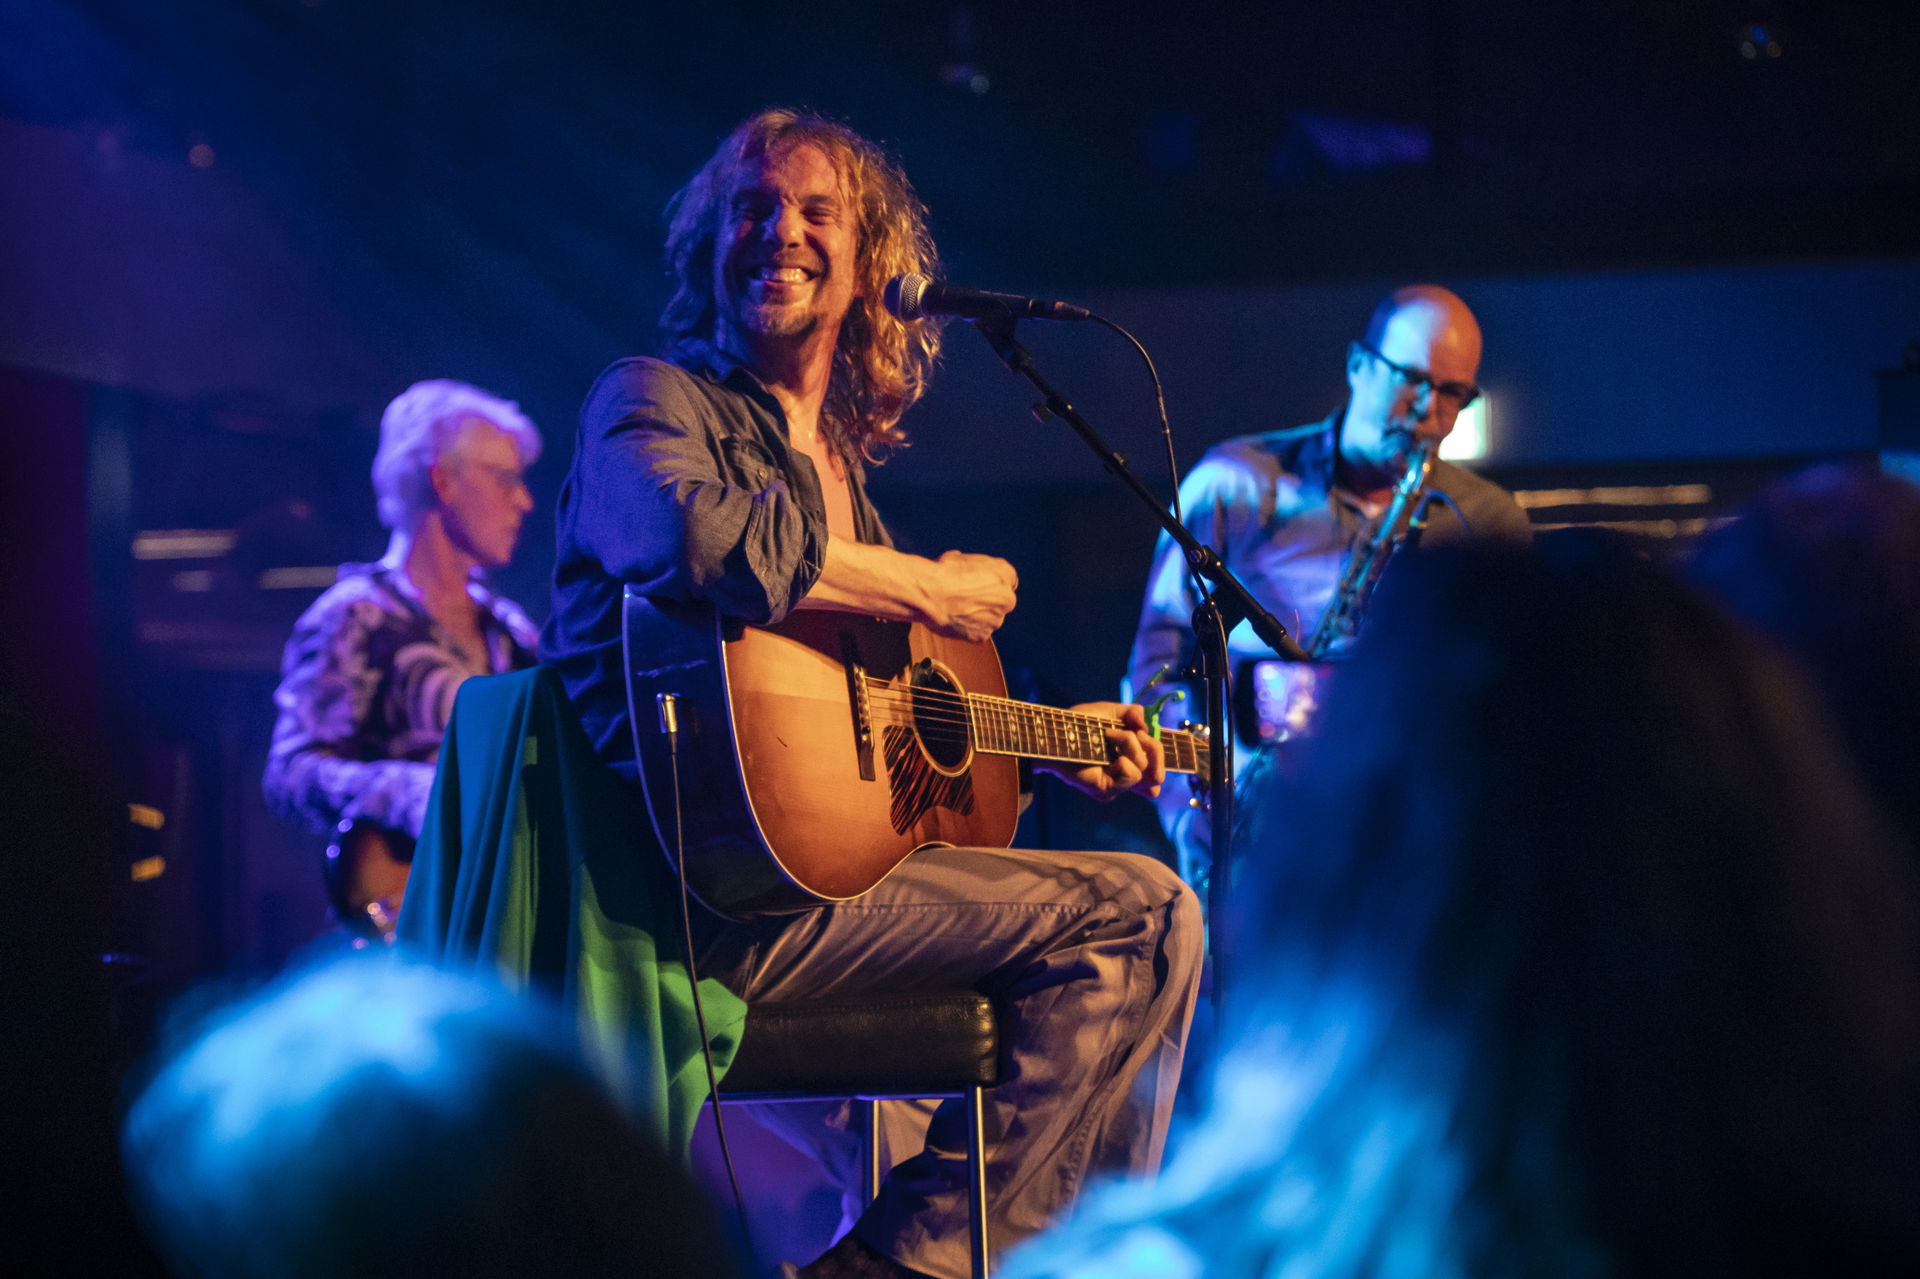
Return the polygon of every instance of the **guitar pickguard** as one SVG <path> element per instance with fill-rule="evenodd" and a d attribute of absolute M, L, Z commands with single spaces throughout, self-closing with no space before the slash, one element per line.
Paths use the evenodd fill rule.
<path fill-rule="evenodd" d="M 903 725 L 890 725 L 885 728 L 883 751 L 891 792 L 890 819 L 895 832 L 904 834 L 927 813 L 937 806 L 965 815 L 972 815 L 975 799 L 970 773 L 947 775 L 936 770 L 923 753 L 913 729 Z"/>

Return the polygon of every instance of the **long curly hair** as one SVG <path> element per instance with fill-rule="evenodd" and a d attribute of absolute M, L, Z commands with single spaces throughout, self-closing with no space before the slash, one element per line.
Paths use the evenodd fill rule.
<path fill-rule="evenodd" d="M 806 144 L 824 152 L 840 175 L 857 220 L 856 298 L 840 330 L 822 416 L 828 437 L 844 455 L 876 464 L 907 441 L 898 421 L 922 393 L 941 344 L 940 327 L 928 321 L 907 325 L 885 311 L 881 298 L 888 279 L 902 273 L 938 274 L 938 253 L 926 226 L 926 211 L 897 162 L 881 148 L 840 123 L 807 111 L 773 107 L 757 113 L 736 128 L 670 203 L 666 256 L 676 289 L 660 320 L 669 343 L 714 336 L 717 314 L 713 288 L 714 253 L 735 176 L 743 166 Z"/>

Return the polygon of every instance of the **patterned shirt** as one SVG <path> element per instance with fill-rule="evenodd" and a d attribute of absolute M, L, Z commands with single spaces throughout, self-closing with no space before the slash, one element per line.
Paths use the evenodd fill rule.
<path fill-rule="evenodd" d="M 536 631 L 519 606 L 474 581 L 468 591 L 480 607 L 486 654 L 464 653 L 425 609 L 414 587 L 398 569 L 382 564 L 342 564 L 338 580 L 300 617 L 286 646 L 275 701 L 278 712 L 262 786 L 269 804 L 282 817 L 328 832 L 341 820 L 363 821 L 417 837 L 421 827 L 439 748 L 459 685 L 470 675 L 502 672 L 533 665 Z"/>

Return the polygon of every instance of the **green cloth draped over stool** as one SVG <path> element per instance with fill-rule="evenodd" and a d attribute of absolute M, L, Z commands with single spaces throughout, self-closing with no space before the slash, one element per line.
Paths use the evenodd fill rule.
<path fill-rule="evenodd" d="M 456 699 L 398 925 L 398 943 L 441 963 L 491 965 L 511 987 L 540 986 L 576 1010 L 584 1043 L 635 1112 L 669 1150 L 685 1153 L 707 1086 L 688 972 L 681 952 L 678 886 L 634 793 L 595 755 L 553 670 L 539 668 L 465 680 Z M 746 1004 L 717 982 L 703 979 L 700 989 L 718 1071 L 730 1064 L 745 1021 Z"/>

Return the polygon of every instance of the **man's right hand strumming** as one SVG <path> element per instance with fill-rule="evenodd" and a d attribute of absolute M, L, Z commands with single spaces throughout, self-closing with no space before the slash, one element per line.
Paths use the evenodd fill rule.
<path fill-rule="evenodd" d="M 824 570 L 798 608 L 855 612 L 893 620 L 917 622 L 942 635 L 972 641 L 988 639 L 1016 604 L 1017 575 L 1011 563 L 997 557 L 951 550 L 934 560 L 880 546 L 833 539 L 828 543 Z"/>
<path fill-rule="evenodd" d="M 926 624 L 941 635 L 972 641 L 987 640 L 1001 625 L 1016 603 L 1017 573 L 1009 562 L 994 556 L 948 550 L 934 562 Z"/>

